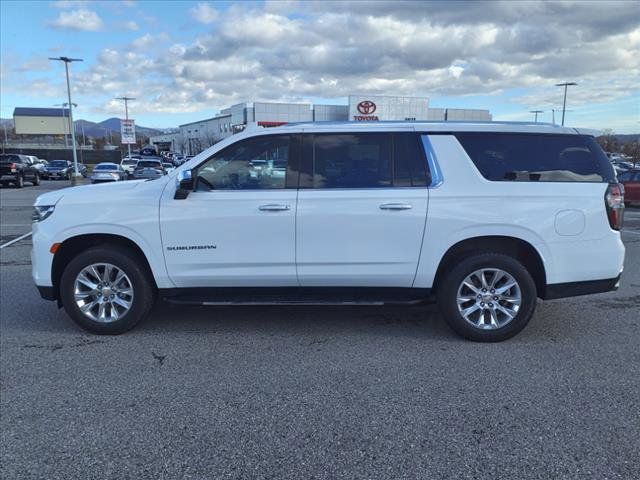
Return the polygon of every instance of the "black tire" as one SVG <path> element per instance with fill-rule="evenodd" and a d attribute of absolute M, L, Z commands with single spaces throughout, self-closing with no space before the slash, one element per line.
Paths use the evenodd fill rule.
<path fill-rule="evenodd" d="M 121 334 L 131 329 L 147 316 L 154 302 L 154 289 L 153 282 L 147 270 L 135 255 L 120 247 L 104 245 L 85 250 L 72 259 L 67 265 L 60 280 L 60 295 L 62 303 L 67 313 L 78 325 L 84 329 L 97 334 Z M 108 323 L 104 323 L 93 320 L 84 314 L 76 304 L 74 296 L 74 285 L 76 277 L 85 267 L 98 263 L 109 263 L 123 271 L 130 279 L 134 294 L 130 309 L 118 320 Z"/>
<path fill-rule="evenodd" d="M 437 286 L 437 298 L 439 307 L 448 325 L 457 333 L 467 339 L 480 342 L 496 342 L 505 340 L 514 336 L 523 330 L 533 315 L 536 307 L 537 293 L 535 283 L 531 275 L 521 263 L 511 256 L 495 253 L 484 253 L 464 257 L 446 272 Z M 473 325 L 464 318 L 458 308 L 457 299 L 458 289 L 466 278 L 474 272 L 484 268 L 494 268 L 502 270 L 512 276 L 517 282 L 520 288 L 521 296 L 520 308 L 514 318 L 503 326 L 493 329 L 483 329 Z"/>
<path fill-rule="evenodd" d="M 16 180 L 14 183 L 15 187 L 18 188 L 23 188 L 24 186 L 24 178 L 22 174 L 18 174 L 20 175 L 17 175 Z"/>
<path fill-rule="evenodd" d="M 35 186 L 39 186 L 40 184 L 40 177 L 38 173 L 35 173 L 34 178 L 32 182 L 32 185 Z"/>

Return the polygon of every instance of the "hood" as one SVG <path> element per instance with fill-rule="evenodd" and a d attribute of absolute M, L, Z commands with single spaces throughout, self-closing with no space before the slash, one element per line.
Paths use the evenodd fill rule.
<path fill-rule="evenodd" d="M 74 203 L 95 203 L 106 202 L 113 203 L 121 200 L 129 202 L 131 195 L 135 195 L 135 191 L 139 189 L 145 190 L 156 189 L 161 192 L 165 183 L 160 179 L 155 181 L 151 181 L 139 180 L 123 182 L 116 182 L 88 185 L 66 188 L 46 193 L 38 197 L 33 205 L 55 205 L 62 200 L 61 204 Z"/>

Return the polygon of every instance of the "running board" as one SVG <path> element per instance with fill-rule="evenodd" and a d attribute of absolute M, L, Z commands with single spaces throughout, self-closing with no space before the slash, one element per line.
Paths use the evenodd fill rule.
<path fill-rule="evenodd" d="M 409 305 L 419 304 L 429 300 L 429 289 L 395 288 L 355 288 L 351 287 L 329 288 L 320 287 L 304 288 L 299 287 L 281 288 L 258 287 L 244 288 L 227 288 L 165 289 L 161 289 L 159 293 L 164 300 L 174 305 L 233 306 L 302 305 L 307 306 L 356 306 Z"/>
<path fill-rule="evenodd" d="M 416 300 L 408 302 L 403 302 L 395 301 L 391 302 L 379 301 L 332 301 L 328 300 L 323 302 L 317 301 L 274 300 L 270 301 L 215 301 L 188 299 L 174 298 L 169 297 L 164 299 L 169 303 L 177 305 L 190 305 L 213 306 L 265 306 L 274 305 L 289 306 L 293 305 L 312 306 L 380 306 L 392 303 L 395 304 L 416 304 L 421 302 L 421 300 Z"/>

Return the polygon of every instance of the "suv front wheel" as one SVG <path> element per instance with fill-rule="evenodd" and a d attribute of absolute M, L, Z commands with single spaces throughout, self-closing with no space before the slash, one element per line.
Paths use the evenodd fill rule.
<path fill-rule="evenodd" d="M 508 255 L 493 253 L 492 252 L 465 257 L 444 275 L 437 291 L 438 303 L 445 320 L 454 331 L 467 339 L 484 342 L 492 342 L 505 340 L 519 333 L 527 324 L 535 311 L 537 295 L 535 283 L 530 273 L 519 261 Z"/>
<path fill-rule="evenodd" d="M 65 310 L 76 323 L 83 328 L 97 334 L 119 334 L 128 331 L 147 315 L 153 305 L 154 295 L 152 284 L 146 271 L 137 257 L 124 249 L 113 246 L 100 246 L 83 251 L 69 262 L 62 275 L 60 282 L 60 295 Z"/>

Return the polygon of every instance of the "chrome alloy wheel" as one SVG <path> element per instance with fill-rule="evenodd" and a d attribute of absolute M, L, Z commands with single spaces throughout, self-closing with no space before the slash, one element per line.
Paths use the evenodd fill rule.
<path fill-rule="evenodd" d="M 104 323 L 115 322 L 124 316 L 131 308 L 134 296 L 133 286 L 129 278 L 120 268 L 108 263 L 99 263 L 90 265 L 81 270 L 76 277 L 74 284 L 74 296 L 76 304 L 82 313 L 93 321 Z"/>
<path fill-rule="evenodd" d="M 502 270 L 493 268 L 484 268 L 473 272 L 464 279 L 457 291 L 457 303 L 458 309 L 463 318 L 474 327 L 485 330 L 497 329 L 503 327 L 512 321 L 519 311 L 522 301 L 522 293 L 519 285 L 512 275 Z"/>

